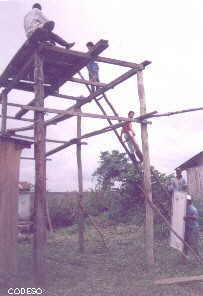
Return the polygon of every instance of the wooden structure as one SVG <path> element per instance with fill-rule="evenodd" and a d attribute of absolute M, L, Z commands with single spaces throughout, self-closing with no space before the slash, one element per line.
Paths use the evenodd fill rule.
<path fill-rule="evenodd" d="M 9 138 L 4 136 L 0 136 L 0 172 L 1 170 L 0 179 L 0 244 L 0 272 L 15 272 L 17 267 L 16 241 L 17 231 L 17 215 L 18 193 L 18 178 L 19 174 L 20 156 L 23 148 L 30 148 L 31 142 L 21 140 L 13 138 Z"/>
<path fill-rule="evenodd" d="M 139 64 L 99 56 L 108 46 L 108 42 L 104 40 L 99 40 L 92 49 L 87 53 L 64 49 L 59 47 L 54 47 L 43 44 L 34 44 L 27 40 L 10 62 L 0 77 L 1 97 L 2 110 L 1 119 L 1 134 L 7 136 L 12 142 L 13 136 L 18 139 L 34 139 L 35 181 L 34 222 L 35 230 L 33 248 L 35 279 L 35 283 L 39 285 L 45 283 L 46 267 L 45 253 L 46 249 L 47 215 L 46 186 L 46 156 L 54 154 L 72 145 L 76 145 L 77 149 L 78 178 L 79 188 L 79 199 L 78 199 L 80 219 L 79 220 L 79 247 L 80 251 L 84 251 L 84 223 L 81 203 L 83 195 L 81 150 L 82 140 L 94 136 L 108 132 L 113 131 L 124 149 L 137 168 L 137 162 L 132 157 L 125 144 L 121 139 L 116 129 L 120 128 L 129 121 L 133 121 L 141 123 L 142 142 L 144 162 L 144 190 L 142 190 L 147 205 L 146 218 L 146 229 L 145 233 L 146 241 L 146 259 L 149 266 L 154 264 L 153 243 L 153 211 L 156 211 L 170 228 L 170 224 L 162 214 L 158 208 L 152 203 L 151 180 L 147 127 L 146 119 L 154 116 L 157 111 L 146 113 L 146 106 L 143 79 L 143 71 L 150 62 L 146 61 Z M 107 97 L 107 92 L 137 73 L 138 75 L 137 85 L 140 102 L 140 116 L 134 119 L 119 117 L 113 106 Z M 97 83 L 85 80 L 80 72 L 89 62 L 96 61 L 129 68 L 125 73 L 108 83 Z M 66 141 L 50 139 L 46 139 L 46 127 L 68 119 L 77 115 L 77 136 Z M 69 95 L 59 94 L 58 91 L 65 82 L 72 83 L 79 83 L 88 88 L 90 94 L 86 97 L 76 97 Z M 108 121 L 108 125 L 101 129 L 81 135 L 81 117 L 97 118 Z M 33 99 L 26 105 L 19 104 L 8 102 L 8 93 L 14 89 L 35 93 Z M 59 99 L 73 100 L 75 102 L 72 106 L 65 110 L 60 110 L 44 107 L 44 100 L 50 96 L 54 96 Z M 103 115 L 97 114 L 84 113 L 80 110 L 82 106 L 93 101 L 96 103 Z M 8 130 L 7 127 L 7 120 L 19 120 L 32 123 L 27 126 Z M 19 111 L 14 116 L 10 116 L 7 111 L 7 106 L 14 107 L 19 107 Z M 56 148 L 46 151 L 45 142 L 56 143 L 61 144 Z M 24 136 L 18 132 L 32 130 L 35 132 L 33 137 Z M 109 116 L 102 105 L 102 101 L 108 104 L 113 114 Z M 50 119 L 45 121 L 43 112 L 47 112 L 56 114 Z M 30 119 L 23 116 L 30 110 L 34 112 L 34 118 Z M 92 94 L 89 85 L 95 85 L 100 87 Z M 80 75 L 80 79 L 73 77 L 77 73 Z M 4 183 L 5 191 L 10 183 Z M 119 122 L 115 124 L 111 123 L 114 120 Z M 39 34 L 38 30 L 34 34 Z"/>
<path fill-rule="evenodd" d="M 203 151 L 202 151 L 185 162 L 178 167 L 179 168 L 184 171 L 185 170 L 187 174 L 187 178 L 188 188 L 189 193 L 190 193 L 194 200 L 203 200 Z"/>

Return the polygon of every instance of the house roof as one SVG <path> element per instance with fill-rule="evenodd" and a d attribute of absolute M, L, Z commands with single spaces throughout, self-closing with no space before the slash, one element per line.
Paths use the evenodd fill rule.
<path fill-rule="evenodd" d="M 180 168 L 181 170 L 185 170 L 191 167 L 200 166 L 202 163 L 203 165 L 203 151 L 201 151 L 201 152 L 191 158 L 176 168 Z"/>

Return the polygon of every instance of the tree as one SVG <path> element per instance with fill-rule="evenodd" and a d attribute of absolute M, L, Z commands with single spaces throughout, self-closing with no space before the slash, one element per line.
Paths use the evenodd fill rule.
<path fill-rule="evenodd" d="M 117 191 L 119 192 L 120 205 L 122 209 L 122 213 L 128 211 L 134 207 L 141 206 L 143 209 L 144 198 L 142 189 L 143 187 L 143 175 L 142 170 L 138 170 L 128 159 L 125 153 L 121 153 L 117 150 L 113 150 L 112 152 L 107 151 L 101 152 L 100 156 L 99 165 L 93 175 L 96 179 L 97 188 L 102 191 L 108 192 Z M 169 177 L 162 173 L 161 173 L 153 167 L 151 167 L 152 179 L 152 186 L 153 200 L 161 210 L 164 215 L 167 216 L 169 215 L 170 203 L 170 195 L 166 187 Z"/>

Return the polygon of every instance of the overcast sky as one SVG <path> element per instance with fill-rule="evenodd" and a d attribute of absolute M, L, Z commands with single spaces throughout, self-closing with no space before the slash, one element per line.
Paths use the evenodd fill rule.
<path fill-rule="evenodd" d="M 42 4 L 44 14 L 56 23 L 55 32 L 70 42 L 76 41 L 75 50 L 86 51 L 86 44 L 89 40 L 96 42 L 101 39 L 109 39 L 109 47 L 102 55 L 108 57 L 116 58 L 139 63 L 145 60 L 149 60 L 153 63 L 144 70 L 144 80 L 148 112 L 156 110 L 160 113 L 198 107 L 202 107 L 203 89 L 203 79 L 202 75 L 203 63 L 203 5 L 202 1 L 172 0 L 168 1 L 158 0 L 151 1 L 123 0 L 44 0 L 38 2 Z M 159 171 L 166 173 L 171 173 L 175 167 L 184 162 L 202 150 L 203 140 L 202 132 L 203 110 L 159 119 L 153 119 L 152 124 L 149 128 L 149 139 L 151 162 Z M 0 32 L 1 40 L 0 73 L 4 70 L 10 60 L 26 39 L 23 27 L 23 17 L 36 1 L 20 0 L 0 0 Z M 52 156 L 52 161 L 47 162 L 47 188 L 51 191 L 69 191 L 77 189 L 76 147 L 72 146 Z M 87 146 L 82 146 L 83 152 L 83 160 L 84 188 L 88 189 L 94 186 L 91 175 L 98 166 L 99 155 L 101 151 L 116 149 L 123 152 L 122 148 L 113 133 L 109 133 L 89 139 Z M 137 80 L 135 76 L 107 93 L 107 95 L 121 117 L 126 116 L 127 112 L 132 109 L 139 115 L 139 103 L 137 91 Z M 62 140 L 68 140 L 76 135 L 76 120 L 72 118 L 57 125 L 49 127 L 47 137 Z M 104 64 L 100 64 L 100 80 L 106 83 L 111 81 L 128 69 Z M 34 183 L 34 161 L 21 161 L 20 179 Z M 88 95 L 85 86 L 67 83 L 61 88 L 60 93 L 70 95 Z M 98 119 L 82 119 L 84 133 L 106 126 L 106 121 Z M 9 102 L 28 103 L 33 95 L 26 92 L 12 91 L 9 96 Z M 74 103 L 52 97 L 45 99 L 45 106 L 54 108 L 65 109 Z M 82 108 L 83 112 L 101 113 L 93 101 Z M 8 124 L 10 128 L 23 126 L 27 124 L 11 120 Z M 33 156 L 33 149 L 23 151 L 22 156 Z M 138 141 L 141 145 L 139 124 L 135 124 Z M 47 151 L 55 147 L 55 144 L 47 144 Z M 15 114 L 17 109 L 9 108 L 9 114 Z M 25 116 L 32 118 L 31 112 Z M 83 73 L 87 78 L 87 73 L 84 69 Z M 51 118 L 48 114 L 45 119 Z M 24 135 L 33 135 L 28 132 Z M 108 109 L 108 115 L 112 115 Z"/>

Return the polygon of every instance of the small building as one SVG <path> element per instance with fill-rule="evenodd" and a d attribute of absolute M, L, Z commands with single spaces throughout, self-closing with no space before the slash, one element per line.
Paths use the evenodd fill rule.
<path fill-rule="evenodd" d="M 203 200 L 203 151 L 193 157 L 182 164 L 177 168 L 179 168 L 183 171 L 186 171 L 187 177 L 188 188 L 188 192 L 191 194 L 193 199 L 196 200 Z"/>

